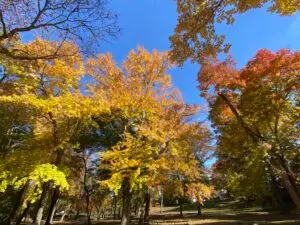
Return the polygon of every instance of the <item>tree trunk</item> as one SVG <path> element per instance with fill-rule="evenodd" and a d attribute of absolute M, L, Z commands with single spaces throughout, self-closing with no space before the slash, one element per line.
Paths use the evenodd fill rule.
<path fill-rule="evenodd" d="M 45 225 L 50 225 L 52 222 L 53 215 L 55 211 L 55 206 L 58 200 L 59 196 L 59 189 L 60 188 L 56 187 L 53 192 L 50 205 L 49 207 L 48 214 L 46 220 Z"/>
<path fill-rule="evenodd" d="M 52 224 L 55 216 L 56 211 L 56 207 L 54 205 L 54 207 L 51 214 L 50 220 L 50 224 Z"/>
<path fill-rule="evenodd" d="M 64 217 L 68 214 L 67 213 L 69 210 L 71 206 L 71 204 L 67 205 L 67 206 L 60 220 L 60 222 L 63 222 L 64 221 Z"/>
<path fill-rule="evenodd" d="M 274 174 L 273 170 L 271 166 L 268 166 L 269 171 L 270 169 L 270 174 L 268 174 L 270 178 L 270 183 L 269 181 L 271 195 L 272 203 L 272 207 L 277 209 L 277 208 L 279 209 L 281 213 L 285 214 L 286 213 L 288 209 L 285 205 L 282 197 L 280 188 L 279 183 L 276 179 L 276 177 Z"/>
<path fill-rule="evenodd" d="M 134 213 L 136 217 L 139 215 L 140 201 L 140 200 L 138 197 L 135 201 L 135 204 Z"/>
<path fill-rule="evenodd" d="M 140 225 L 144 223 L 144 208 L 140 208 L 139 217 L 139 223 L 138 224 Z"/>
<path fill-rule="evenodd" d="M 200 216 L 202 215 L 201 208 L 201 204 L 199 203 L 197 203 L 197 212 L 198 210 L 197 215 Z"/>
<path fill-rule="evenodd" d="M 40 225 L 41 223 L 42 218 L 43 216 L 44 206 L 40 206 L 42 207 L 39 207 L 34 221 L 33 224 L 36 225 Z"/>
<path fill-rule="evenodd" d="M 297 183 L 296 181 L 296 177 L 294 173 L 283 156 L 279 155 L 277 156 L 281 164 L 283 169 L 287 174 L 293 186 L 297 192 L 297 193 L 300 199 L 300 187 Z"/>
<path fill-rule="evenodd" d="M 43 184 L 43 190 L 38 203 L 37 208 L 33 222 L 34 225 L 40 225 L 41 223 L 42 218 L 45 205 L 46 205 L 47 196 L 50 184 L 50 182 L 47 182 Z"/>
<path fill-rule="evenodd" d="M 121 217 L 122 207 L 119 207 L 118 210 L 118 219 L 122 218 Z"/>
<path fill-rule="evenodd" d="M 183 210 L 182 205 L 182 201 L 180 198 L 179 202 L 180 216 L 181 217 L 183 217 Z"/>
<path fill-rule="evenodd" d="M 64 211 L 63 215 L 61 217 L 60 222 L 64 222 L 64 217 L 66 216 L 67 212 L 68 211 Z"/>
<path fill-rule="evenodd" d="M 91 219 L 90 204 L 90 195 L 87 194 L 86 197 L 86 208 L 87 220 L 87 224 L 90 225 L 91 223 Z"/>
<path fill-rule="evenodd" d="M 16 200 L 14 205 L 13 208 L 12 212 L 11 212 L 7 222 L 7 224 L 11 224 L 15 220 L 18 215 L 18 214 L 21 209 L 21 207 L 24 201 L 24 195 L 25 195 L 27 190 L 29 186 L 29 182 L 25 182 L 27 183 L 18 191 Z"/>
<path fill-rule="evenodd" d="M 160 206 L 160 213 L 163 213 L 163 192 L 161 193 Z"/>
<path fill-rule="evenodd" d="M 21 215 L 20 215 L 16 221 L 15 225 L 20 225 L 23 219 L 27 214 L 27 213 L 29 210 L 30 206 L 30 202 L 28 202 L 26 207 L 23 211 Z"/>
<path fill-rule="evenodd" d="M 296 213 L 299 214 L 300 214 L 300 196 L 296 182 L 294 178 L 290 173 L 290 172 L 285 164 L 282 159 L 276 157 L 276 159 L 272 158 L 272 163 L 275 168 L 279 168 L 281 173 L 281 177 L 285 187 L 287 190 L 296 208 Z"/>
<path fill-rule="evenodd" d="M 295 188 L 292 183 L 289 177 L 286 173 L 283 172 L 282 175 L 282 179 L 285 186 L 288 191 L 290 196 L 293 201 L 294 204 L 296 208 L 296 213 L 299 214 L 300 214 L 300 199 L 296 189 Z"/>
<path fill-rule="evenodd" d="M 77 210 L 76 214 L 74 218 L 74 220 L 78 220 L 79 219 L 79 215 L 80 211 L 79 206 L 77 206 Z"/>
<path fill-rule="evenodd" d="M 123 180 L 122 187 L 122 197 L 123 203 L 122 214 L 121 225 L 127 225 L 130 223 L 131 205 L 131 196 L 130 187 L 130 183 L 128 178 L 126 178 Z"/>
<path fill-rule="evenodd" d="M 113 219 L 116 219 L 117 207 L 117 198 L 118 197 L 114 196 L 114 201 L 113 199 L 114 203 L 113 214 Z"/>
<path fill-rule="evenodd" d="M 148 222 L 149 221 L 150 207 L 150 201 L 151 201 L 150 197 L 150 193 L 149 188 L 145 194 L 145 201 L 144 199 L 145 203 L 144 218 L 144 222 Z"/>

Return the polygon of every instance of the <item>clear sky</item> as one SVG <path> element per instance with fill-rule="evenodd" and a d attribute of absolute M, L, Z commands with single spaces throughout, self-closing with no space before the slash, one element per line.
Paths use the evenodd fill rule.
<path fill-rule="evenodd" d="M 103 52 L 110 52 L 114 55 L 115 60 L 119 62 L 126 58 L 128 52 L 139 45 L 143 46 L 149 50 L 156 49 L 164 51 L 169 49 L 170 43 L 168 38 L 172 33 L 175 27 L 177 18 L 176 9 L 176 0 L 111 0 L 111 9 L 118 14 L 121 30 L 121 34 L 116 40 L 112 40 L 111 43 L 103 43 L 100 49 Z M 240 66 L 244 65 L 255 53 L 258 49 L 267 48 L 272 50 L 276 50 L 283 47 L 298 50 L 300 47 L 300 15 L 288 17 L 283 17 L 268 13 L 263 9 L 257 9 L 237 16 L 235 25 L 231 27 L 219 25 L 217 30 L 221 33 L 225 33 L 229 42 L 232 43 L 231 53 Z M 199 97 L 199 93 L 196 87 L 197 85 L 196 78 L 199 67 L 199 65 L 187 63 L 181 68 L 174 69 L 169 72 L 172 76 L 174 84 L 180 89 L 185 100 L 190 103 L 194 103 L 205 104 L 205 101 Z M 206 117 L 207 113 L 201 113 L 199 119 L 204 120 Z"/>

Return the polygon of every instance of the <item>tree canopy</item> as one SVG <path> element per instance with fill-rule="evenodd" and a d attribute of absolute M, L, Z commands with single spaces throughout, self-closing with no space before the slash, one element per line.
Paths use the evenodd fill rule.
<path fill-rule="evenodd" d="M 254 0 L 250 1 L 238 0 L 214 0 L 210 1 L 204 0 L 177 0 L 177 11 L 179 15 L 176 27 L 174 30 L 174 34 L 170 37 L 171 45 L 171 59 L 181 65 L 187 60 L 190 59 L 195 62 L 202 63 L 203 57 L 208 56 L 215 56 L 222 52 L 228 53 L 231 44 L 226 42 L 226 35 L 217 33 L 216 24 L 223 24 L 232 25 L 235 21 L 235 15 L 247 12 L 249 10 L 263 7 L 267 8 L 267 12 L 276 13 L 283 16 L 294 14 L 300 9 L 300 2 L 293 0 Z"/>

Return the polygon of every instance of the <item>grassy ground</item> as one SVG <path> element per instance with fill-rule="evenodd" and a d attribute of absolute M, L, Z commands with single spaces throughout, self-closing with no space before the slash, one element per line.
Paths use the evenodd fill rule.
<path fill-rule="evenodd" d="M 300 224 L 300 216 L 292 214 L 282 214 L 275 212 L 270 212 L 258 207 L 250 207 L 237 201 L 211 201 L 206 204 L 202 210 L 202 216 L 197 216 L 196 208 L 192 205 L 184 205 L 184 215 L 181 219 L 179 216 L 179 211 L 178 207 L 163 207 L 163 213 L 160 213 L 160 209 L 157 207 L 151 209 L 151 217 L 150 224 L 155 225 L 194 225 L 199 224 L 222 225 L 235 225 L 240 224 L 249 225 L 276 224 Z M 95 222 L 94 225 L 116 225 L 121 223 L 116 220 L 104 220 L 106 221 Z M 132 224 L 138 224 L 137 221 L 133 221 Z M 74 223 L 70 222 L 69 225 L 74 225 Z"/>

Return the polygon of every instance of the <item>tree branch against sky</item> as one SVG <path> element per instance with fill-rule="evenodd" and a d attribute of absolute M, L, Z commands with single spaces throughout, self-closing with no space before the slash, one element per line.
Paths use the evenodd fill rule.
<path fill-rule="evenodd" d="M 216 25 L 221 23 L 231 25 L 235 22 L 235 16 L 250 10 L 263 7 L 267 4 L 267 12 L 276 13 L 280 15 L 291 15 L 297 12 L 300 8 L 300 2 L 296 0 L 254 0 L 250 1 L 240 0 L 213 0 L 209 1 L 205 0 L 177 0 L 177 11 L 179 15 L 174 33 L 170 38 L 171 44 L 171 59 L 181 65 L 187 60 L 190 59 L 195 62 L 202 62 L 203 57 L 210 55 L 215 56 L 223 52 L 227 53 L 229 51 L 231 44 L 225 42 L 226 34 L 218 34 L 216 30 Z"/>
<path fill-rule="evenodd" d="M 18 0 L 3 0 L 0 4 L 0 53 L 13 58 L 24 59 L 33 59 L 41 57 L 39 56 L 29 55 L 25 52 L 20 50 L 15 44 L 22 36 L 28 33 L 45 37 L 48 39 L 52 38 L 62 42 L 66 40 L 73 40 L 81 44 L 82 50 L 91 50 L 96 41 L 104 40 L 109 37 L 113 37 L 117 35 L 119 31 L 116 21 L 116 15 L 113 14 L 108 7 L 107 0 L 30 0 L 26 1 Z M 52 55 L 56 56 L 58 52 L 53 52 Z"/>

